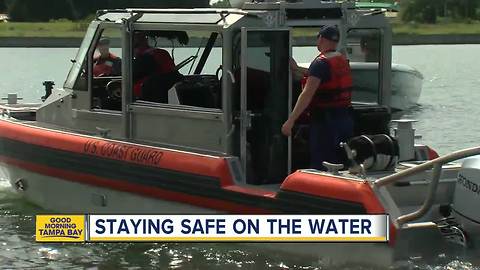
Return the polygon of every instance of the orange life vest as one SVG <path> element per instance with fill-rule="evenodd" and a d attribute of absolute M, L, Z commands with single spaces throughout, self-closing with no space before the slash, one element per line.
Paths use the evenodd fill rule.
<path fill-rule="evenodd" d="M 317 57 L 325 61 L 329 64 L 331 76 L 329 81 L 321 81 L 314 96 L 310 105 L 313 108 L 318 108 L 322 109 L 327 108 L 337 108 L 348 107 L 351 105 L 352 87 L 352 79 L 350 67 L 347 59 L 342 55 L 327 56 L 323 54 L 321 54 Z"/>
<path fill-rule="evenodd" d="M 109 53 L 109 55 L 105 58 L 100 58 L 99 56 L 94 58 L 94 62 L 93 73 L 94 77 L 104 76 L 108 76 L 112 75 L 113 67 L 115 61 L 116 61 L 118 57 L 111 53 Z"/>

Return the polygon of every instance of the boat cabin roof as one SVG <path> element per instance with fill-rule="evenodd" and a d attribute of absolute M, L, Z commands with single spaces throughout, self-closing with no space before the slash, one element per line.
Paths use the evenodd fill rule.
<path fill-rule="evenodd" d="M 127 9 L 125 10 L 105 10 L 97 12 L 97 20 L 105 22 L 121 22 L 125 20 L 141 14 L 141 16 L 135 21 L 138 23 L 183 24 L 198 24 L 220 26 L 227 27 L 248 14 L 248 13 L 238 9 L 231 9 L 227 10 L 223 9 Z"/>
<path fill-rule="evenodd" d="M 97 21 L 118 22 L 142 14 L 135 22 L 142 23 L 192 24 L 213 25 L 229 27 L 244 16 L 253 16 L 262 17 L 268 26 L 277 26 L 286 24 L 291 26 L 324 25 L 326 20 L 356 19 L 345 15 L 355 12 L 355 5 L 350 2 L 346 2 L 342 3 L 310 0 L 299 1 L 295 2 L 291 1 L 267 1 L 258 2 L 248 2 L 244 3 L 242 8 L 203 8 L 181 9 L 156 9 L 134 8 L 106 10 L 101 10 L 97 12 Z M 322 21 L 321 25 L 318 21 Z"/>

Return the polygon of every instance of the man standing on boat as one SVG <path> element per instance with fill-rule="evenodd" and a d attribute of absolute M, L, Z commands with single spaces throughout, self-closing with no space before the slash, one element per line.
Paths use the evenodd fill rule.
<path fill-rule="evenodd" d="M 94 77 L 109 76 L 116 76 L 121 75 L 121 59 L 109 51 L 110 40 L 107 38 L 103 38 L 98 41 L 97 49 L 100 55 L 95 56 L 93 60 L 94 65 L 93 68 L 93 73 Z"/>
<path fill-rule="evenodd" d="M 310 162 L 312 168 L 324 170 L 323 161 L 340 164 L 344 164 L 344 156 L 339 144 L 348 140 L 353 134 L 353 122 L 350 114 L 352 82 L 351 72 L 348 61 L 345 56 L 335 51 L 341 35 L 335 26 L 324 26 L 319 33 L 317 40 L 317 47 L 320 53 L 313 61 L 308 70 L 300 67 L 292 60 L 291 66 L 294 73 L 302 72 L 306 78 L 306 82 L 293 110 L 289 118 L 282 126 L 282 133 L 289 137 L 295 122 L 309 106 L 311 112 L 309 146 L 310 144 Z"/>

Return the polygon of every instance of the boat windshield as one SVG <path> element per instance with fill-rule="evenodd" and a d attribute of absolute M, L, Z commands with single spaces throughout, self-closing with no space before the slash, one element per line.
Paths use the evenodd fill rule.
<path fill-rule="evenodd" d="M 73 89 L 78 76 L 81 72 L 82 68 L 85 64 L 84 62 L 89 48 L 92 40 L 98 27 L 99 22 L 93 21 L 88 28 L 84 38 L 75 58 L 72 61 L 72 66 L 67 77 L 66 81 L 64 83 L 64 88 Z"/>

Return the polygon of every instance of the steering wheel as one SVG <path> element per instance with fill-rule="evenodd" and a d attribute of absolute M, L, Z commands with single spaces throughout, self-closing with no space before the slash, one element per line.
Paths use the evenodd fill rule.
<path fill-rule="evenodd" d="M 107 97 L 113 101 L 121 101 L 122 97 L 122 87 L 121 80 L 111 80 L 106 86 Z"/>

